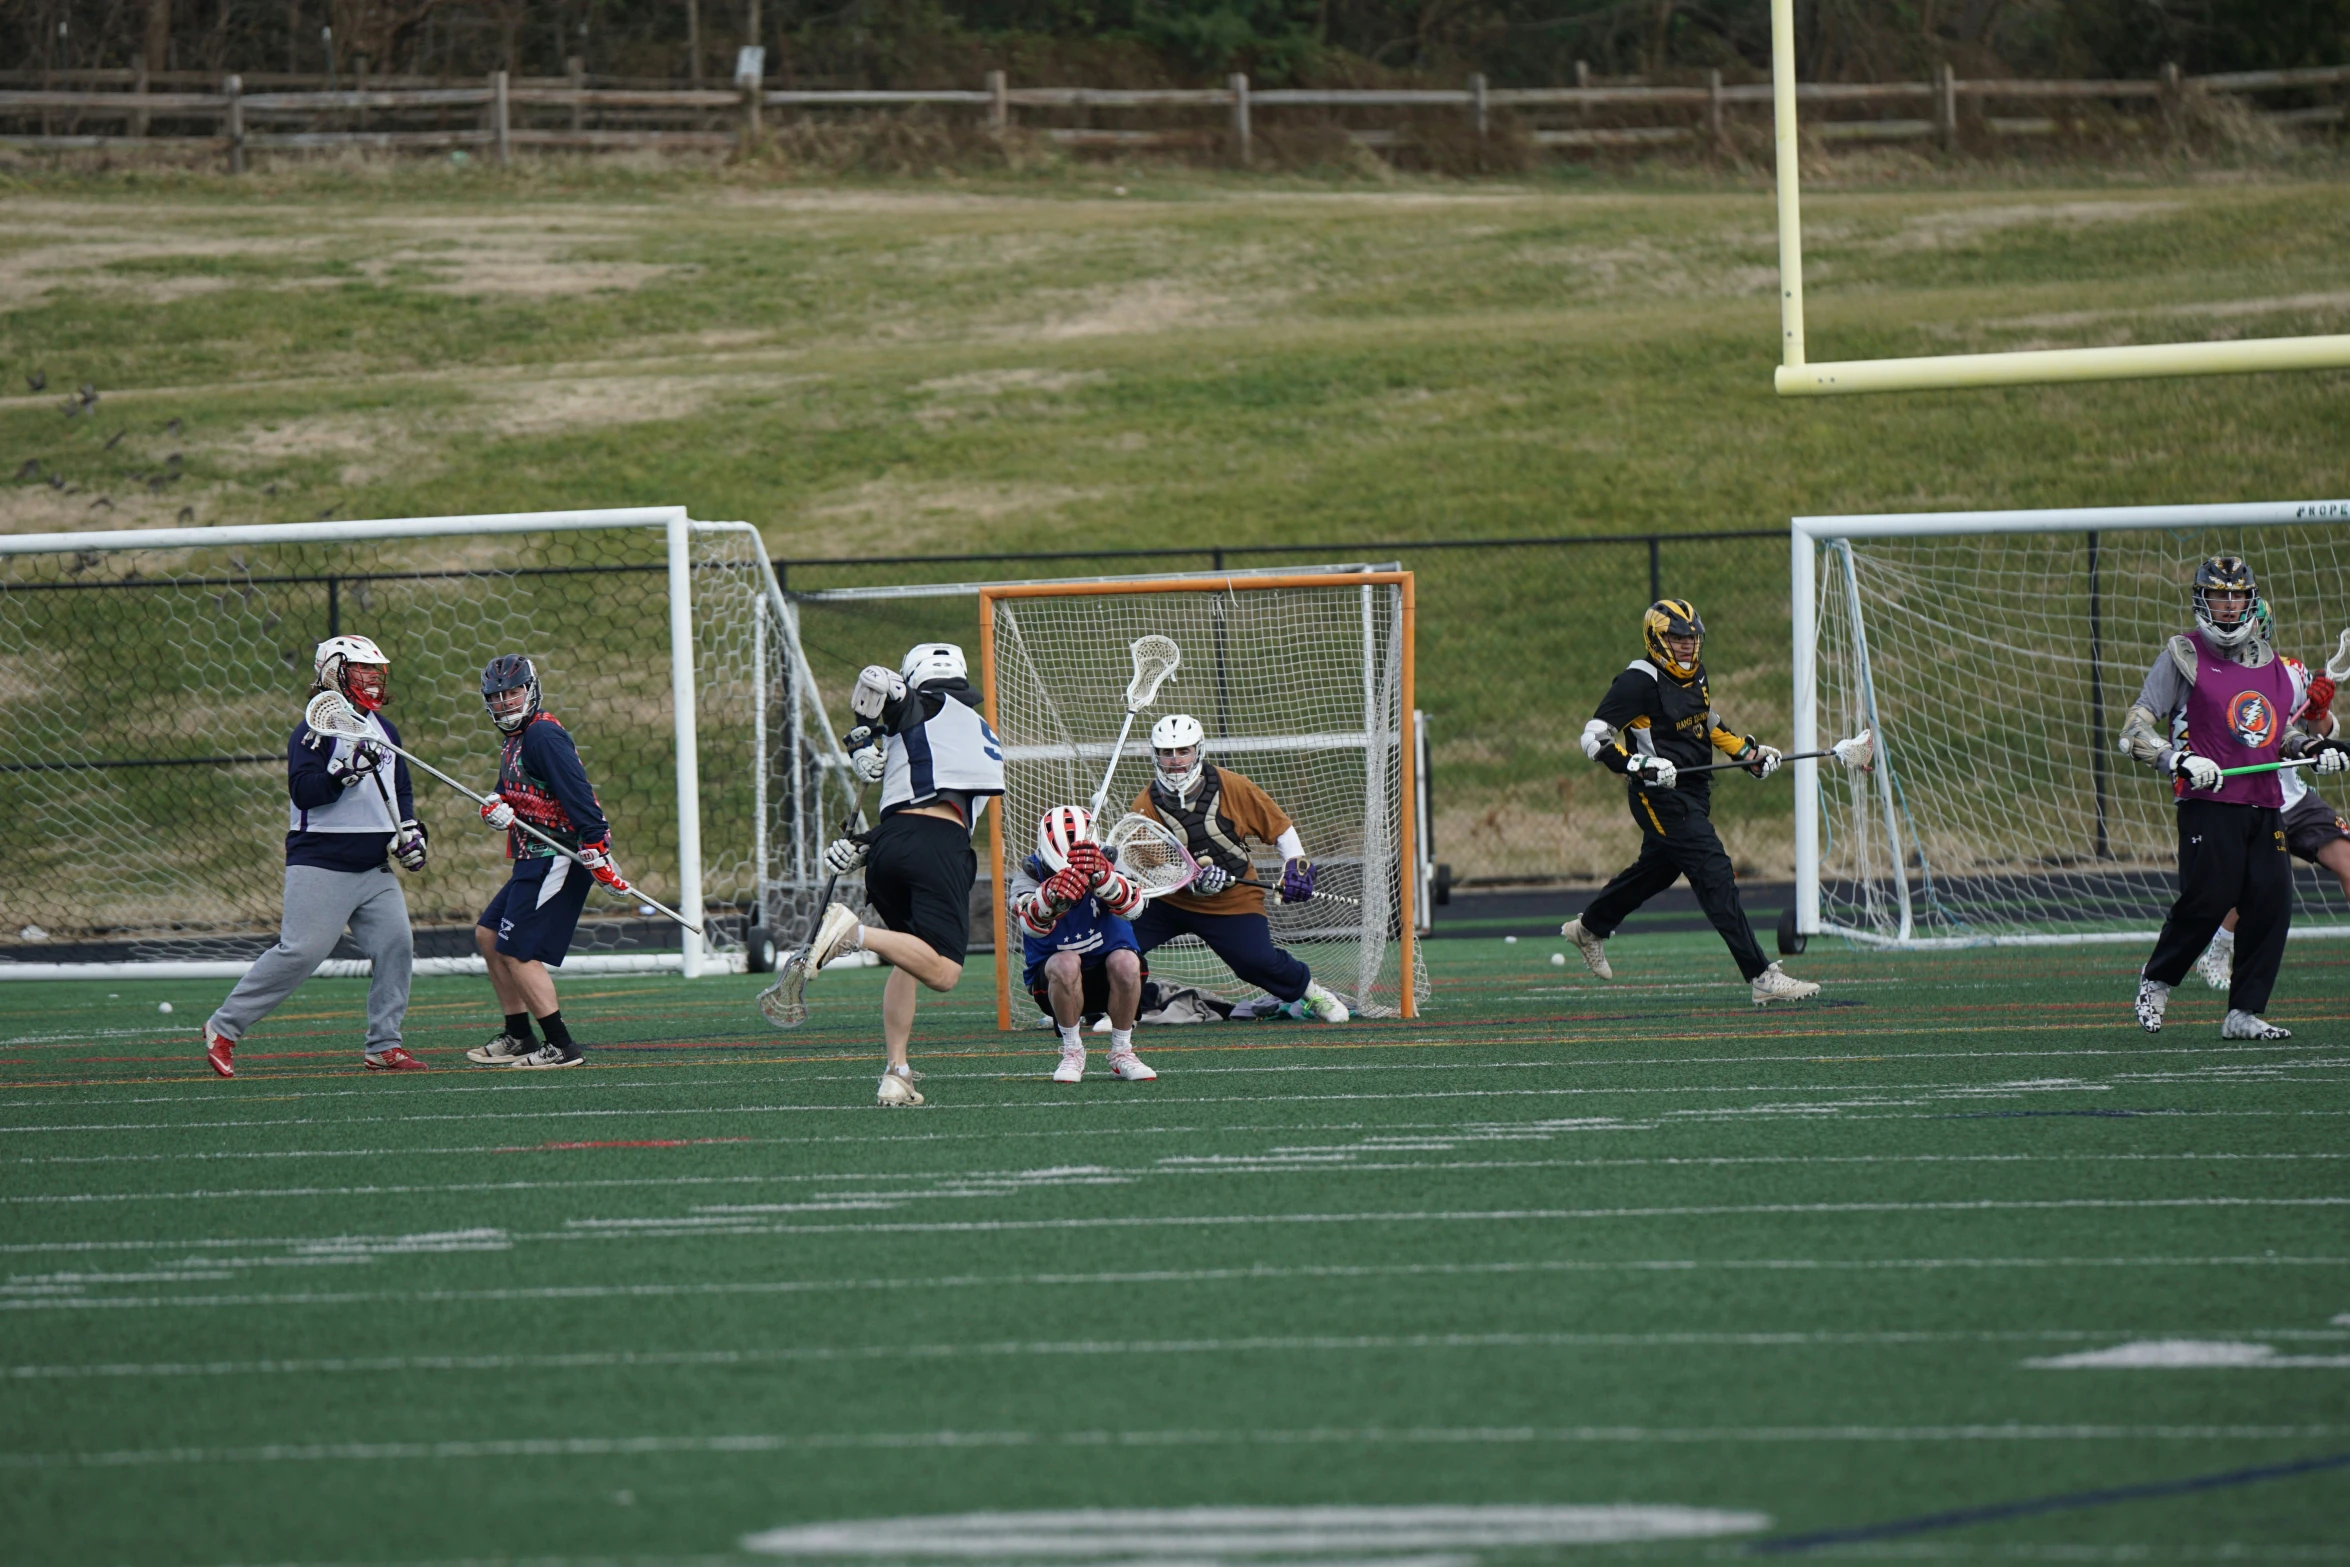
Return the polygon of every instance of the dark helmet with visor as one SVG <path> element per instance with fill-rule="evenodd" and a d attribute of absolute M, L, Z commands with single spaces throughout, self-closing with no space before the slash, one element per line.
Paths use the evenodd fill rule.
<path fill-rule="evenodd" d="M 523 654 L 506 654 L 493 659 L 484 669 L 481 680 L 481 692 L 485 707 L 498 728 L 509 733 L 519 730 L 541 710 L 541 692 L 534 664 Z M 527 700 L 518 710 L 502 715 L 494 699 L 500 694 L 516 690 L 528 691 Z"/>
<path fill-rule="evenodd" d="M 2197 568 L 2193 580 L 2193 607 L 2197 625 L 2207 640 L 2221 648 L 2238 647 L 2258 634 L 2262 618 L 2254 574 L 2244 559 L 2231 555 L 2214 555 L 2204 560 Z M 2213 593 L 2242 594 L 2242 601 L 2231 619 L 2224 622 L 2217 617 L 2210 600 Z"/>
<path fill-rule="evenodd" d="M 1692 603 L 1685 600 L 1667 599 L 1655 602 L 1645 612 L 1642 624 L 1644 644 L 1649 657 L 1657 666 L 1677 679 L 1685 680 L 1694 676 L 1702 656 L 1703 623 Z M 1675 659 L 1667 641 L 1668 637 L 1698 638 L 1699 644 L 1686 665 Z"/>

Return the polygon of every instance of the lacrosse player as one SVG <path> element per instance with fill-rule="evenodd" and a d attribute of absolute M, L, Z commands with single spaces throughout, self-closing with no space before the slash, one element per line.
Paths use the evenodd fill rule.
<path fill-rule="evenodd" d="M 1659 600 L 1644 612 L 1642 630 L 1646 654 L 1618 674 L 1580 737 L 1585 755 L 1626 778 L 1629 809 L 1641 833 L 1641 854 L 1561 929 L 1598 978 L 1614 978 L 1602 944 L 1632 912 L 1684 876 L 1749 984 L 1755 1005 L 1814 997 L 1820 986 L 1790 976 L 1762 953 L 1741 905 L 1731 860 L 1710 819 L 1711 772 L 1681 772 L 1707 766 L 1718 751 L 1757 778 L 1767 778 L 1781 765 L 1780 751 L 1728 730 L 1713 710 L 1701 656 L 1704 625 L 1687 600 Z"/>
<path fill-rule="evenodd" d="M 827 909 L 807 958 L 811 975 L 842 954 L 866 949 L 893 967 L 884 987 L 883 1026 L 887 1065 L 876 1092 L 879 1106 L 922 1105 L 907 1056 L 919 986 L 945 994 L 958 984 L 969 945 L 970 897 L 978 869 L 970 838 L 988 798 L 1005 792 L 1003 750 L 978 710 L 981 696 L 968 682 L 965 655 L 954 643 L 924 643 L 909 650 L 897 672 L 877 665 L 861 670 L 850 704 L 860 723 L 844 739 L 859 780 L 882 784 L 879 824 L 869 834 L 838 838 L 826 850 L 822 862 L 836 877 L 864 867 L 866 896 L 885 924 L 882 929 L 863 926 L 854 911 L 836 902 Z"/>
<path fill-rule="evenodd" d="M 2279 770 L 2283 802 L 2282 821 L 2289 854 L 2332 872 L 2350 899 L 2350 823 L 2306 784 L 2299 770 Z M 2330 710 L 2337 683 L 2331 672 L 2311 677 L 2299 662 L 2287 656 L 2283 661 L 2298 672 L 2306 682 L 2307 695 L 2301 710 L 2294 714 L 2295 725 L 2311 736 L 2333 738 L 2339 734 L 2337 717 Z M 2239 911 L 2231 909 L 2194 967 L 2212 990 L 2227 990 L 2232 983 L 2235 930 L 2239 920 Z M 2184 727 L 2174 728 L 2174 745 Z"/>
<path fill-rule="evenodd" d="M 564 960 L 589 890 L 589 880 L 625 887 L 611 856 L 610 830 L 568 730 L 542 707 L 541 688 L 531 659 L 509 653 L 491 660 L 481 678 L 482 703 L 503 737 L 497 786 L 481 814 L 486 825 L 506 833 L 511 876 L 479 917 L 474 934 L 505 1020 L 499 1034 L 467 1054 L 477 1064 L 548 1070 L 579 1066 L 585 1058 L 562 1017 L 550 968 Z M 528 822 L 579 854 L 578 864 L 519 829 L 517 819 Z M 530 1022 L 536 1017 L 545 1043 L 534 1044 Z"/>
<path fill-rule="evenodd" d="M 416 872 L 427 863 L 426 832 L 415 816 L 408 766 L 368 739 L 338 738 L 312 730 L 305 721 L 294 727 L 287 746 L 289 814 L 280 940 L 247 971 L 202 1029 L 208 1063 L 220 1077 L 234 1077 L 233 1051 L 248 1029 L 292 993 L 329 954 L 347 926 L 372 966 L 364 1063 L 372 1071 L 422 1071 L 425 1065 L 401 1045 L 401 1029 L 412 983 L 413 943 L 407 908 L 391 862 Z M 399 745 L 398 733 L 380 711 L 388 699 L 388 660 L 372 639 L 335 635 L 315 648 L 313 692 L 338 691 L 378 739 Z"/>
<path fill-rule="evenodd" d="M 2302 665 L 2276 655 L 2251 568 L 2239 557 L 2218 554 L 2201 562 L 2193 577 L 2194 632 L 2171 637 L 2150 669 L 2118 739 L 2126 755 L 2172 774 L 2179 835 L 2179 892 L 2142 974 L 2134 1009 L 2147 1033 L 2160 1032 L 2171 991 L 2210 942 L 2231 907 L 2238 913 L 2222 1037 L 2279 1041 L 2291 1033 L 2259 1016 L 2273 992 L 2290 923 L 2290 856 L 2283 816 L 2285 786 L 2277 770 L 2224 777 L 2225 770 L 2314 755 L 2316 772 L 2331 775 L 2350 768 L 2350 748 L 2309 731 L 2309 680 Z"/>
<path fill-rule="evenodd" d="M 1136 1057 L 1131 1040 L 1146 972 L 1129 919 L 1144 903 L 1139 890 L 1117 871 L 1092 836 L 1092 815 L 1080 806 L 1056 806 L 1045 812 L 1038 829 L 1037 848 L 1012 874 L 1008 905 L 1018 922 L 1024 944 L 1024 984 L 1060 1032 L 1060 1058 L 1053 1081 L 1072 1084 L 1083 1080 L 1087 1054 L 1081 1030 L 1085 1015 L 1106 1013 L 1111 1027 L 1108 1067 L 1115 1077 L 1129 1082 L 1152 1082 L 1158 1074 Z"/>
<path fill-rule="evenodd" d="M 1290 1017 L 1342 1024 L 1351 1016 L 1344 1001 L 1313 979 L 1307 965 L 1273 942 L 1262 887 L 1239 884 L 1252 867 L 1246 845 L 1251 839 L 1276 846 L 1285 863 L 1277 891 L 1284 904 L 1311 899 L 1316 875 L 1293 822 L 1265 791 L 1245 776 L 1206 761 L 1204 729 L 1192 715 L 1176 714 L 1159 720 L 1152 729 L 1153 775 L 1131 810 L 1162 822 L 1181 837 L 1202 869 L 1183 890 L 1152 900 L 1133 923 L 1142 956 L 1180 935 L 1197 935 L 1241 981 L 1266 991 Z"/>

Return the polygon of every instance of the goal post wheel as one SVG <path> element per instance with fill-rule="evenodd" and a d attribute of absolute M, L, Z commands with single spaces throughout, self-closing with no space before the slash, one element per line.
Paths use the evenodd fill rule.
<path fill-rule="evenodd" d="M 1779 954 L 1783 956 L 1802 955 L 1808 943 L 1808 936 L 1798 930 L 1795 910 L 1791 907 L 1782 911 L 1776 927 L 1776 944 Z"/>
<path fill-rule="evenodd" d="M 1453 868 L 1447 863 L 1438 863 L 1433 868 L 1431 883 L 1433 903 L 1438 906 L 1449 906 L 1454 884 Z"/>
<path fill-rule="evenodd" d="M 778 954 L 777 947 L 771 932 L 754 918 L 745 921 L 743 933 L 746 970 L 753 973 L 765 973 L 774 971 Z"/>

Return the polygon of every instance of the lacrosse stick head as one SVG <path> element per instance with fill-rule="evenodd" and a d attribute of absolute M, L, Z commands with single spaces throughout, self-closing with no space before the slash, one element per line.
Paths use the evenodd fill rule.
<path fill-rule="evenodd" d="M 1126 705 L 1129 712 L 1138 711 L 1152 702 L 1160 686 L 1181 666 L 1180 647 L 1170 638 L 1163 635 L 1149 634 L 1136 639 L 1130 646 L 1134 672 L 1126 693 Z"/>
<path fill-rule="evenodd" d="M 1875 748 L 1872 730 L 1865 728 L 1854 736 L 1835 743 L 1831 749 L 1839 762 L 1850 769 L 1865 773 L 1873 771 Z"/>
<path fill-rule="evenodd" d="M 2324 668 L 2328 677 L 2339 682 L 2350 678 L 2350 629 L 2345 629 L 2340 635 L 2336 653 L 2326 661 Z"/>
<path fill-rule="evenodd" d="M 1117 870 L 1148 900 L 1183 889 L 1198 875 L 1200 867 L 1181 839 L 1156 819 L 1131 813 L 1121 819 L 1099 840 Z"/>
<path fill-rule="evenodd" d="M 777 1029 L 796 1028 L 806 1022 L 809 1014 L 804 995 L 809 969 L 807 947 L 800 947 L 788 952 L 779 965 L 777 982 L 759 994 L 757 1003 L 762 1016 Z"/>
<path fill-rule="evenodd" d="M 326 689 L 316 693 L 307 704 L 304 711 L 305 723 L 316 733 L 351 738 L 372 738 L 373 733 L 368 727 L 365 719 L 338 690 Z"/>

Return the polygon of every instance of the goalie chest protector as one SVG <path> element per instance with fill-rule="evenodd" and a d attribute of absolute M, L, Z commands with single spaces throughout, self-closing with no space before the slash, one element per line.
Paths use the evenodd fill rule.
<path fill-rule="evenodd" d="M 944 696 L 935 714 L 892 735 L 886 750 L 880 812 L 884 817 L 903 809 L 932 803 L 943 790 L 978 796 L 1001 795 L 1006 790 L 1002 746 L 979 712 L 950 696 Z M 970 825 L 976 826 L 978 811 L 974 808 Z"/>

